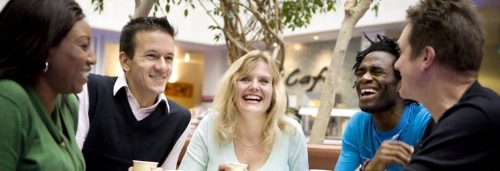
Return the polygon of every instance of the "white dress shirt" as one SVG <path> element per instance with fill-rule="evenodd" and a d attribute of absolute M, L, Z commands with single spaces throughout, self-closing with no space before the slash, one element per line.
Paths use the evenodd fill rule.
<path fill-rule="evenodd" d="M 157 99 L 157 100 L 152 106 L 141 108 L 136 98 L 133 96 L 128 87 L 125 76 L 122 73 L 117 79 L 114 85 L 113 90 L 113 95 L 116 96 L 116 94 L 121 88 L 125 88 L 127 95 L 128 101 L 130 105 L 132 113 L 138 121 L 142 120 L 151 114 L 155 110 L 157 106 L 161 101 L 165 101 L 167 108 L 167 112 L 170 113 L 170 109 L 168 101 L 166 97 L 162 92 Z M 81 93 L 78 94 L 80 105 L 78 125 L 76 137 L 77 144 L 81 150 L 82 148 L 89 130 L 89 118 L 88 114 L 89 102 L 89 97 L 87 85 L 85 84 Z M 162 169 L 169 170 L 175 170 L 177 165 L 178 158 L 181 151 L 188 135 L 189 131 L 189 126 L 187 126 L 186 129 L 176 142 L 166 159 L 161 166 Z"/>

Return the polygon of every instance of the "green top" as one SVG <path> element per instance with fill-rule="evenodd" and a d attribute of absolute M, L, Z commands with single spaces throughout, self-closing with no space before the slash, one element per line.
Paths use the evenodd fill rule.
<path fill-rule="evenodd" d="M 77 146 L 75 138 L 75 134 L 77 126 L 78 104 L 76 97 L 73 95 L 67 95 L 67 99 L 63 96 L 58 94 L 55 108 L 51 118 L 47 113 L 42 103 L 34 91 L 31 87 L 24 87 L 11 80 L 0 79 L 0 171 L 20 170 L 27 171 L 81 171 L 85 170 L 85 166 L 82 154 Z"/>

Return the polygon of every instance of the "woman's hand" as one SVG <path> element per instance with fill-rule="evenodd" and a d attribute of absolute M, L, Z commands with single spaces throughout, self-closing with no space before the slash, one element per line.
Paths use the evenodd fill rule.
<path fill-rule="evenodd" d="M 230 164 L 226 163 L 219 165 L 218 171 L 230 171 L 232 167 L 231 166 Z"/>
<path fill-rule="evenodd" d="M 219 169 L 217 170 L 222 171 L 247 171 L 248 167 L 249 166 L 245 164 L 235 163 L 224 163 L 220 165 L 219 164 Z"/>

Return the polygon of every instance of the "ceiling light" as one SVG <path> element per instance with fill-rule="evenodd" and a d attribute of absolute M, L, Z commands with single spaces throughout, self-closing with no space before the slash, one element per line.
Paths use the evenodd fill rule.
<path fill-rule="evenodd" d="M 294 44 L 293 48 L 295 49 L 293 50 L 298 50 L 296 51 L 302 50 L 303 47 L 302 44 Z"/>
<path fill-rule="evenodd" d="M 186 53 L 184 57 L 184 61 L 185 63 L 189 63 L 190 61 L 190 54 L 188 53 Z"/>

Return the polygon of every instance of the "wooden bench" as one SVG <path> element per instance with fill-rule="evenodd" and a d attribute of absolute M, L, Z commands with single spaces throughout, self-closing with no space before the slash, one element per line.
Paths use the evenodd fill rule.
<path fill-rule="evenodd" d="M 308 144 L 308 152 L 309 168 L 311 169 L 332 170 L 334 167 L 339 157 L 341 149 L 341 146 L 337 145 L 314 144 L 313 144 Z"/>

